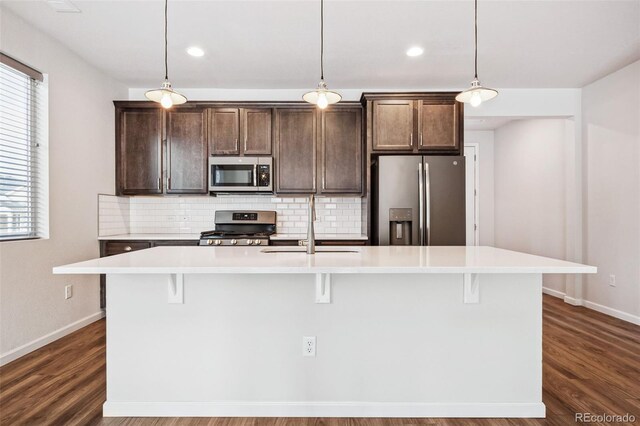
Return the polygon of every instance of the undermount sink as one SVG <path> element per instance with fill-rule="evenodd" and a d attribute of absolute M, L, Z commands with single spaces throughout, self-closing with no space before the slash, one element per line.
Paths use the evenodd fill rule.
<path fill-rule="evenodd" d="M 271 247 L 262 249 L 261 252 L 266 253 L 299 253 L 306 254 L 306 247 L 302 246 L 296 247 L 288 247 Z M 361 249 L 353 247 L 316 247 L 316 254 L 321 253 L 359 253 Z"/>

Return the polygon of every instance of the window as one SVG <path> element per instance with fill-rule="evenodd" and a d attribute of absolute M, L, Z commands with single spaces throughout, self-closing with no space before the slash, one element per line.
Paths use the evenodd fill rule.
<path fill-rule="evenodd" d="M 0 52 L 0 240 L 28 239 L 48 236 L 47 212 L 48 208 L 48 197 L 44 180 L 47 176 L 46 123 L 46 89 L 42 74 L 5 55 Z"/>

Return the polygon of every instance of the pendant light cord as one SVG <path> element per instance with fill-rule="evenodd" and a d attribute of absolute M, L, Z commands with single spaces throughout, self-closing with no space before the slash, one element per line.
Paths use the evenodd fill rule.
<path fill-rule="evenodd" d="M 324 50 L 324 0 L 321 0 L 321 81 L 324 81 L 324 68 L 323 64 Z"/>
<path fill-rule="evenodd" d="M 168 43 L 167 26 L 168 4 L 168 0 L 165 0 L 164 17 L 164 36 L 165 42 L 164 46 L 165 66 L 165 81 L 168 81 Z"/>
<path fill-rule="evenodd" d="M 474 62 L 475 72 L 475 79 L 479 78 L 478 77 L 478 50 L 477 46 L 478 34 L 477 11 L 477 1 L 479 0 L 475 0 L 474 5 L 475 14 L 474 17 L 474 26 L 475 30 L 474 34 L 475 44 L 474 42 L 475 56 Z"/>

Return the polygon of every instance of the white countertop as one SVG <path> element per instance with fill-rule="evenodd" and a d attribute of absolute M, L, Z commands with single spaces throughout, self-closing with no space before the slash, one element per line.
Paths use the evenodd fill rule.
<path fill-rule="evenodd" d="M 135 233 L 131 234 L 121 234 L 105 236 L 99 236 L 97 240 L 120 240 L 124 241 L 143 240 L 174 240 L 178 241 L 191 240 L 199 240 L 201 234 L 197 233 L 182 234 L 176 233 Z"/>
<path fill-rule="evenodd" d="M 311 256 L 304 253 L 263 253 L 264 247 L 158 247 L 56 267 L 52 270 L 56 274 L 140 274 L 169 273 L 202 274 L 225 273 L 251 274 L 256 273 L 460 273 L 597 273 L 596 267 L 485 246 L 435 246 L 431 247 L 409 246 L 366 246 L 350 248 L 358 252 L 348 253 L 317 253 Z M 330 247 L 319 247 L 317 251 L 330 249 Z"/>
<path fill-rule="evenodd" d="M 97 240 L 120 240 L 124 241 L 143 240 L 199 240 L 201 234 L 188 233 L 190 234 L 152 233 L 135 234 L 121 234 L 106 236 L 99 236 Z M 367 240 L 368 236 L 361 234 L 316 234 L 316 240 Z M 306 234 L 274 234 L 270 236 L 270 240 L 301 240 L 306 239 Z"/>

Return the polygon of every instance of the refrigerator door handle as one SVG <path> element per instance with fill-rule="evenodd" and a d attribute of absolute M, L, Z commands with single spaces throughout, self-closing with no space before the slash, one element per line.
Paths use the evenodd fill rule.
<path fill-rule="evenodd" d="M 424 206 L 424 182 L 423 165 L 421 160 L 418 166 L 418 173 L 419 177 L 418 181 L 419 193 L 419 245 L 424 245 L 424 221 L 425 217 Z"/>
<path fill-rule="evenodd" d="M 424 168 L 425 202 L 425 217 L 426 243 L 427 247 L 431 245 L 430 219 L 431 202 L 430 195 L 430 175 L 429 164 L 425 161 Z"/>

